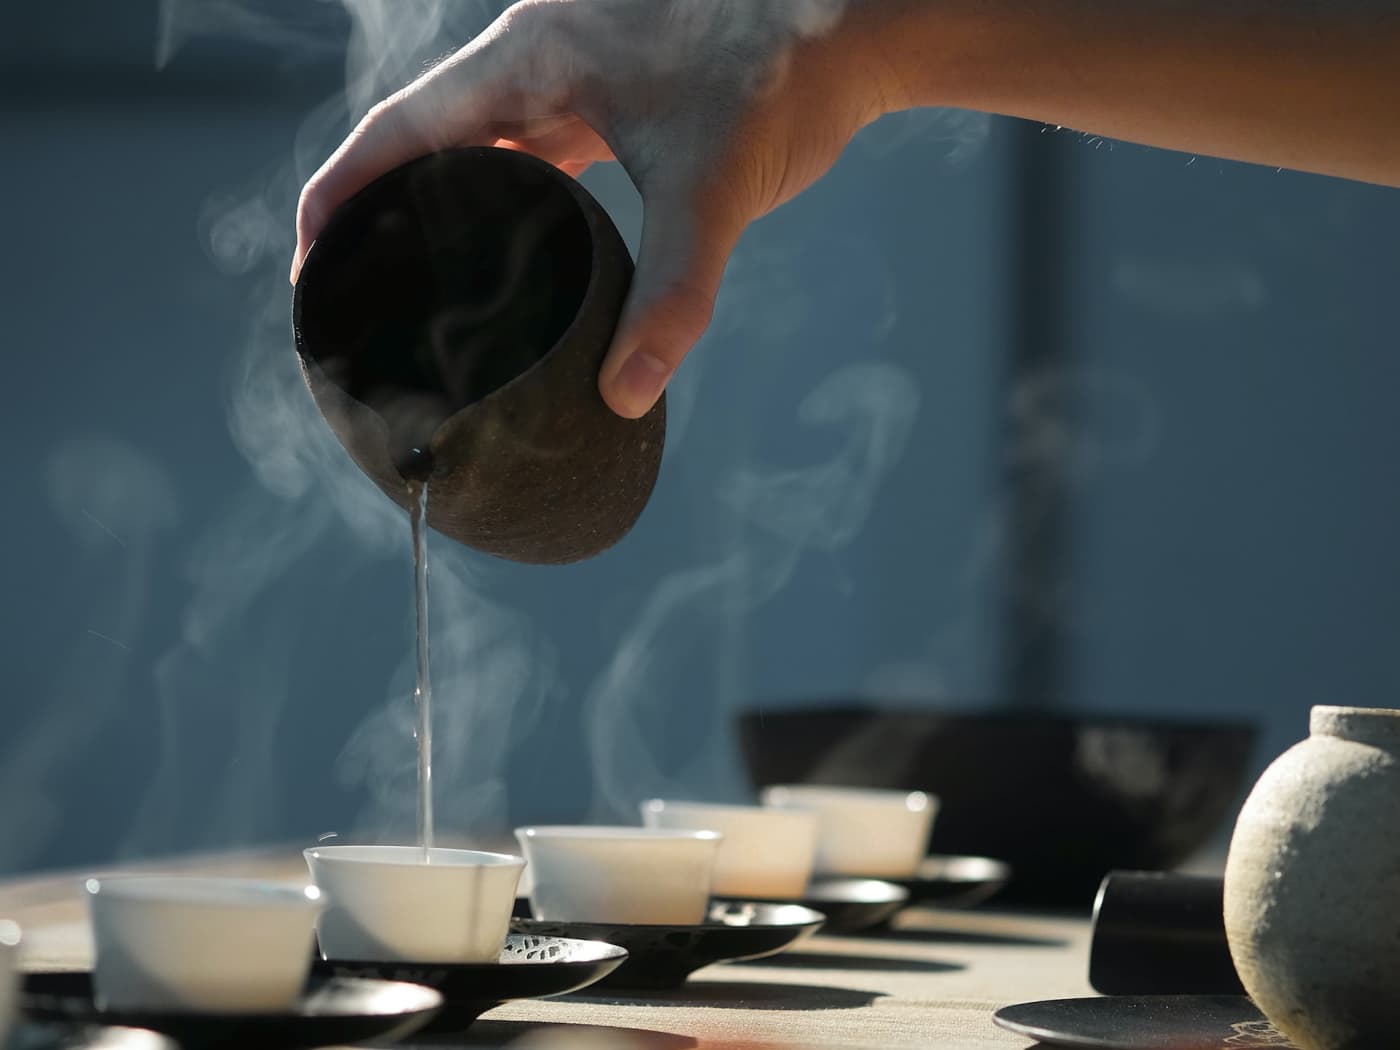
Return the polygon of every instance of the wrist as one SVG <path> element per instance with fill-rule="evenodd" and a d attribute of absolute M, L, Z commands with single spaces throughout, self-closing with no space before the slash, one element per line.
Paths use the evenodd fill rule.
<path fill-rule="evenodd" d="M 1010 27 L 1003 24 L 1008 16 L 989 14 L 982 0 L 849 0 L 841 36 L 848 38 L 871 85 L 873 120 L 885 114 L 924 106 L 993 107 L 998 79 L 996 64 L 1007 62 L 1012 51 Z"/>

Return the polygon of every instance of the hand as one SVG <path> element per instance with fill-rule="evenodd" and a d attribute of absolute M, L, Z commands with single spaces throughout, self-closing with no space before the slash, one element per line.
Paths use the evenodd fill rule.
<path fill-rule="evenodd" d="M 429 152 L 456 146 L 491 145 L 527 150 L 575 176 L 596 161 L 620 160 L 644 199 L 644 224 L 634 285 L 598 382 L 603 398 L 619 416 L 637 418 L 651 409 L 670 377 L 708 325 L 725 265 L 744 227 L 806 188 L 827 171 L 857 130 L 884 112 L 878 68 L 859 40 L 858 21 L 839 0 L 526 0 L 513 6 L 475 40 L 409 86 L 375 107 L 307 184 L 299 202 L 293 280 L 311 243 L 336 208 L 379 175 Z"/>

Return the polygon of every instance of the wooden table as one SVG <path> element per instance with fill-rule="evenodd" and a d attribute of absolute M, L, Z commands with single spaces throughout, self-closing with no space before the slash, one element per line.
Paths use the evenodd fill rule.
<path fill-rule="evenodd" d="M 698 972 L 683 989 L 636 998 L 602 993 L 509 1003 L 488 1013 L 467 1034 L 462 1045 L 477 1047 L 515 1046 L 535 1050 L 683 1050 L 768 1050 L 898 1050 L 902 1048 L 1026 1048 L 1027 1041 L 993 1026 L 991 1014 L 1011 1002 L 1087 994 L 1088 919 L 1042 917 L 991 911 L 945 912 L 912 907 L 897 917 L 894 930 L 868 936 L 817 936 L 783 955 L 752 963 L 719 964 Z M 81 901 L 79 874 L 30 879 L 0 886 L 0 917 L 14 917 L 24 928 L 28 965 L 51 968 L 88 965 L 92 950 Z M 300 856 L 291 852 L 272 856 L 193 859 L 158 869 L 296 879 L 306 877 Z"/>

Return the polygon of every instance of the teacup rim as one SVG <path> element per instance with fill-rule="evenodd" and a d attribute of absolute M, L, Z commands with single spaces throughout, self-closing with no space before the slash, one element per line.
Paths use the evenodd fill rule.
<path fill-rule="evenodd" d="M 782 808 L 782 804 L 770 801 L 771 793 L 786 793 L 801 809 L 804 802 L 815 807 L 824 803 L 860 806 L 891 805 L 902 801 L 905 811 L 912 813 L 926 812 L 940 805 L 938 796 L 925 791 L 915 789 L 875 788 L 855 786 L 783 783 L 764 786 L 761 793 L 765 805 Z"/>
<path fill-rule="evenodd" d="M 641 812 L 657 812 L 670 808 L 690 808 L 712 812 L 718 815 L 730 815 L 740 817 L 756 817 L 780 819 L 810 819 L 811 814 L 806 810 L 780 808 L 757 803 L 716 803 L 686 799 L 653 797 L 643 800 L 639 805 Z"/>
<path fill-rule="evenodd" d="M 265 878 L 184 874 L 132 873 L 95 874 L 83 880 L 82 887 L 89 901 L 122 901 L 179 906 L 250 908 L 290 908 L 298 910 L 319 910 L 326 904 L 325 897 L 315 884 Z"/>
<path fill-rule="evenodd" d="M 441 869 L 523 867 L 526 861 L 518 855 L 492 851 L 450 847 L 427 847 L 428 863 L 423 863 L 424 847 L 413 845 L 363 843 L 338 843 L 333 845 L 320 845 L 303 849 L 303 856 L 308 862 L 315 860 L 333 864 L 342 864 L 368 867 Z"/>
<path fill-rule="evenodd" d="M 516 828 L 514 832 L 518 840 L 551 838 L 556 839 L 620 841 L 722 841 L 724 837 L 721 832 L 707 829 L 684 829 L 652 828 L 630 825 L 530 825 Z"/>

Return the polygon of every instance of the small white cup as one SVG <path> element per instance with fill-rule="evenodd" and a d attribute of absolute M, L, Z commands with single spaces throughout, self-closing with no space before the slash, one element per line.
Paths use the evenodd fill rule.
<path fill-rule="evenodd" d="M 710 830 L 660 830 L 632 827 L 588 826 L 523 827 L 515 831 L 528 862 L 532 878 L 531 905 L 534 917 L 551 921 L 668 925 L 692 925 L 704 922 L 711 890 L 713 866 L 722 835 Z"/>
<path fill-rule="evenodd" d="M 307 849 L 304 853 L 314 881 L 330 899 L 316 926 L 321 950 L 325 958 L 359 961 L 468 963 L 497 961 L 505 941 L 524 860 L 517 856 L 472 850 L 435 848 L 425 851 L 418 846 L 336 845 Z"/>
<path fill-rule="evenodd" d="M 926 853 L 930 833 L 938 808 L 938 798 L 923 792 L 801 785 L 776 785 L 762 790 L 763 804 L 780 809 L 814 812 L 818 821 L 818 842 L 815 869 L 820 874 L 885 878 L 905 878 L 913 876 Z"/>
<path fill-rule="evenodd" d="M 85 885 L 95 944 L 94 986 L 98 1005 L 103 1008 L 202 1011 L 233 1013 L 271 1013 L 291 1009 L 301 996 L 309 969 L 315 920 L 323 905 L 316 887 L 243 879 L 184 876 L 129 875 L 86 879 Z"/>
<path fill-rule="evenodd" d="M 731 898 L 794 899 L 801 897 L 812 873 L 817 845 L 817 820 L 815 814 L 797 810 L 785 811 L 757 806 L 727 805 L 651 799 L 640 804 L 643 823 L 649 828 L 704 829 L 718 832 L 724 837 L 717 851 L 711 893 Z"/>
<path fill-rule="evenodd" d="M 19 983 L 21 933 L 19 925 L 10 920 L 0 920 L 0 1046 L 5 1045 L 5 1040 L 14 1019 Z"/>

